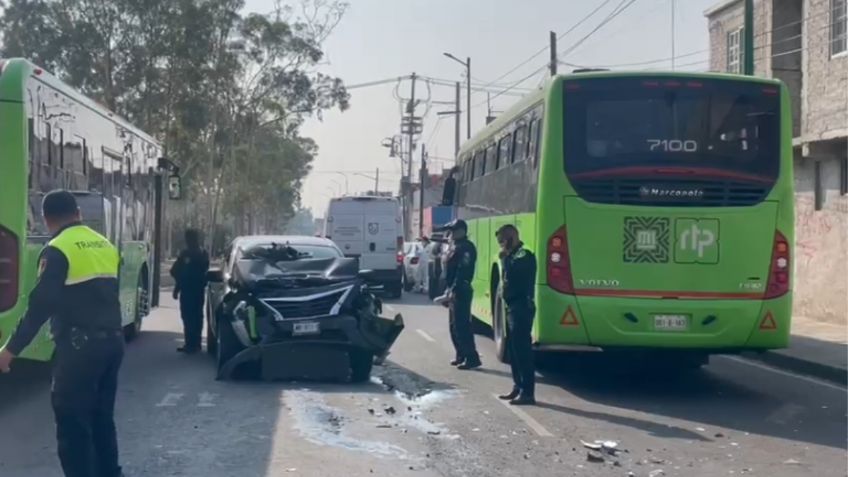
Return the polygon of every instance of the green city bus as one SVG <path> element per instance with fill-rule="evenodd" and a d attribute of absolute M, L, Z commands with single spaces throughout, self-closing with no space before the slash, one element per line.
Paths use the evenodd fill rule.
<path fill-rule="evenodd" d="M 67 188 L 77 196 L 84 222 L 106 236 L 119 247 L 122 261 L 119 276 L 123 321 L 128 338 L 135 336 L 140 329 L 142 319 L 159 297 L 150 291 L 158 290 L 157 244 L 162 202 L 161 147 L 154 139 L 57 79 L 42 69 L 23 59 L 0 60 L 0 215 L 0 345 L 5 344 L 26 311 L 27 296 L 36 281 L 38 257 L 49 236 L 40 214 L 41 199 L 45 193 L 57 188 Z M 51 360 L 53 349 L 49 327 L 45 326 L 41 333 L 21 355 L 25 358 L 42 361 Z"/>
<path fill-rule="evenodd" d="M 711 354 L 787 347 L 792 305 L 793 186 L 791 113 L 787 91 L 780 81 L 724 74 L 632 73 L 589 71 L 555 77 L 490 124 L 461 148 L 457 161 L 460 178 L 453 202 L 478 248 L 473 314 L 492 327 L 500 360 L 508 359 L 504 309 L 499 296 L 500 269 L 495 231 L 508 222 L 518 227 L 526 247 L 537 255 L 535 345 L 539 351 L 560 351 L 569 349 L 636 350 L 701 366 Z"/>

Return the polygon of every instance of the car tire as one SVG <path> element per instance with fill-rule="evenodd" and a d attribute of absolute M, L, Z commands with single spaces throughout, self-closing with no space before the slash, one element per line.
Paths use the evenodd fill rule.
<path fill-rule="evenodd" d="M 222 373 L 225 364 L 236 355 L 241 347 L 235 334 L 230 324 L 226 320 L 219 317 L 217 325 L 216 338 L 217 342 L 216 347 L 216 357 L 217 379 L 222 380 L 226 378 Z"/>
<path fill-rule="evenodd" d="M 398 299 L 402 297 L 403 291 L 403 287 L 402 283 L 398 282 L 398 283 L 391 285 L 390 289 L 389 290 L 389 295 L 391 298 Z"/>
<path fill-rule="evenodd" d="M 368 381 L 370 378 L 374 360 L 374 355 L 369 352 L 361 350 L 354 350 L 349 353 L 351 372 L 350 382 L 355 383 L 362 383 Z"/>
<path fill-rule="evenodd" d="M 206 313 L 206 320 L 207 324 L 206 328 L 207 332 L 206 341 L 206 353 L 213 357 L 217 357 L 218 342 L 217 341 L 217 334 L 213 326 L 211 305 L 207 296 Z"/>
<path fill-rule="evenodd" d="M 509 350 L 509 338 L 506 325 L 506 312 L 501 290 L 499 288 L 493 305 L 494 307 L 492 325 L 497 359 L 503 363 L 510 363 Z"/>

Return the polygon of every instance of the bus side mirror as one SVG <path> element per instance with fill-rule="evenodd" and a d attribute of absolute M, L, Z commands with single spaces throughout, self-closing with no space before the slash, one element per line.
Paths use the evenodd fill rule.
<path fill-rule="evenodd" d="M 456 190 L 456 180 L 453 176 L 446 178 L 443 190 L 443 195 L 441 205 L 446 206 L 452 206 L 454 201 L 454 197 Z"/>
<path fill-rule="evenodd" d="M 182 197 L 182 190 L 181 177 L 175 174 L 169 175 L 168 182 L 169 198 L 172 200 L 180 200 Z"/>

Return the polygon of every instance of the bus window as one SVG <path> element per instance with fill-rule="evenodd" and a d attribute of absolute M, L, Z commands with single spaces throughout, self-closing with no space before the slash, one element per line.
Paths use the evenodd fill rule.
<path fill-rule="evenodd" d="M 511 163 L 522 160 L 526 153 L 526 149 L 525 138 L 527 129 L 526 125 L 522 123 L 518 127 L 515 131 L 514 136 L 514 144 L 512 149 L 513 155 L 512 153 Z"/>
<path fill-rule="evenodd" d="M 510 159 L 513 139 L 511 134 L 502 138 L 499 143 L 499 151 L 498 158 L 496 164 L 496 169 L 509 165 L 511 161 Z"/>
<path fill-rule="evenodd" d="M 536 143 L 538 138 L 539 120 L 534 118 L 529 125 L 528 131 L 529 137 L 527 143 L 527 149 L 525 157 L 529 160 L 535 156 L 536 147 Z"/>
<path fill-rule="evenodd" d="M 534 144 L 533 150 L 531 151 L 533 163 L 534 167 L 538 166 L 540 154 L 541 146 L 541 134 L 543 127 L 543 120 L 539 119 L 536 123 L 533 140 Z"/>
<path fill-rule="evenodd" d="M 497 167 L 497 155 L 498 151 L 497 144 L 491 144 L 486 150 L 486 159 L 484 165 L 483 175 L 487 173 L 490 173 L 495 171 Z"/>

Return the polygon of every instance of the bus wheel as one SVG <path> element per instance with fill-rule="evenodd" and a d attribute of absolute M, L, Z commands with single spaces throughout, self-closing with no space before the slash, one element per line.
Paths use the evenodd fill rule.
<path fill-rule="evenodd" d="M 510 362 L 508 349 L 509 345 L 506 324 L 506 314 L 501 291 L 499 288 L 495 300 L 493 318 L 493 332 L 496 349 L 496 355 L 499 361 L 506 363 Z"/>
<path fill-rule="evenodd" d="M 140 276 L 138 281 L 136 298 L 134 308 L 134 321 L 123 329 L 126 341 L 132 341 L 137 338 L 141 331 L 144 312 L 148 297 L 148 293 L 144 282 Z"/>

